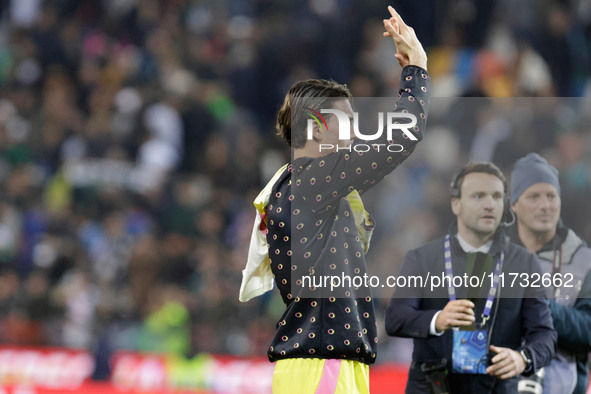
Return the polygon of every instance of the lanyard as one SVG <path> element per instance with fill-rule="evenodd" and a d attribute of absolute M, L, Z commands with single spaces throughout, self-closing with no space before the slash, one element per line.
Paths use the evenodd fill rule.
<path fill-rule="evenodd" d="M 561 273 L 562 259 L 562 244 L 560 245 L 560 249 L 558 252 L 558 261 L 556 258 L 557 254 L 557 250 L 558 249 L 554 248 L 552 261 L 553 261 L 552 273 L 552 277 L 554 278 L 556 274 L 560 275 Z M 558 287 L 554 286 L 554 298 L 558 297 L 560 293 L 560 287 Z"/>
<path fill-rule="evenodd" d="M 500 258 L 498 258 L 496 263 L 492 285 L 490 289 L 482 316 L 482 326 L 484 326 L 489 318 L 494 298 L 495 298 L 499 280 L 499 275 L 502 270 L 502 268 L 504 261 L 504 251 L 501 251 Z M 456 300 L 455 290 L 453 286 L 453 273 L 451 257 L 450 235 L 447 233 L 444 243 L 444 254 L 446 275 L 448 278 L 448 289 L 449 299 L 452 301 Z"/>

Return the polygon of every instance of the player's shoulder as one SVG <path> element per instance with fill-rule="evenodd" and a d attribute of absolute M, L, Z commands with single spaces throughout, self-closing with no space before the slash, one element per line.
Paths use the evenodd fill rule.
<path fill-rule="evenodd" d="M 292 180 L 291 173 L 292 173 L 291 169 L 291 165 L 288 165 L 279 176 L 276 180 L 271 189 L 271 199 L 282 199 L 280 198 L 283 194 L 287 198 L 287 189 L 291 189 Z"/>

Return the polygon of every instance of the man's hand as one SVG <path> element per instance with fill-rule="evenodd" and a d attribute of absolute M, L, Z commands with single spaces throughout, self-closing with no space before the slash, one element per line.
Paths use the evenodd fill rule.
<path fill-rule="evenodd" d="M 475 319 L 473 308 L 475 307 L 471 301 L 467 300 L 456 300 L 452 301 L 449 301 L 437 317 L 435 324 L 436 329 L 439 333 L 453 327 L 463 327 L 472 325 L 474 323 Z"/>
<path fill-rule="evenodd" d="M 498 377 L 504 380 L 520 374 L 525 370 L 526 366 L 525 361 L 519 352 L 510 348 L 498 347 L 491 345 L 489 348 L 497 354 L 491 360 L 492 364 L 486 370 L 487 374 Z"/>
<path fill-rule="evenodd" d="M 391 15 L 391 19 L 384 19 L 384 24 L 386 31 L 382 34 L 386 37 L 392 37 L 397 49 L 396 57 L 401 67 L 403 68 L 408 65 L 415 65 L 427 69 L 427 56 L 422 46 L 415 33 L 413 28 L 407 25 L 393 7 L 389 6 L 388 9 Z"/>

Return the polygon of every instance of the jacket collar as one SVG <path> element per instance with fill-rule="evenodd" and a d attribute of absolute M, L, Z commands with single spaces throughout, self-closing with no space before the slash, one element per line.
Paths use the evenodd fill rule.
<path fill-rule="evenodd" d="M 509 240 L 506 234 L 503 226 L 499 226 L 496 231 L 493 237 L 493 242 L 490 249 L 489 254 L 494 256 L 495 255 L 506 249 L 509 243 Z M 457 239 L 456 235 L 458 232 L 457 223 L 455 220 L 450 226 L 448 232 L 450 236 L 452 245 L 456 252 L 459 251 L 464 253 Z"/>
<path fill-rule="evenodd" d="M 561 259 L 563 263 L 570 263 L 575 252 L 581 247 L 586 246 L 586 243 L 581 238 L 577 236 L 575 232 L 564 225 L 564 224 L 561 218 L 557 225 L 557 230 L 555 236 L 542 247 L 537 253 L 538 256 L 544 260 L 553 261 L 555 257 L 554 255 L 554 251 L 561 251 L 562 253 Z M 512 241 L 520 246 L 524 246 L 518 235 L 517 224 L 513 224 L 508 230 L 510 236 Z"/>

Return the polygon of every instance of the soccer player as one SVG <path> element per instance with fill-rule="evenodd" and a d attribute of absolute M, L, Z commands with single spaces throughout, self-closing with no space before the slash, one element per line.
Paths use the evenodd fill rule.
<path fill-rule="evenodd" d="M 375 362 L 377 351 L 377 334 L 373 302 L 369 289 L 360 289 L 350 283 L 331 292 L 304 282 L 311 277 L 322 279 L 327 274 L 362 277 L 366 271 L 365 253 L 368 248 L 374 221 L 365 210 L 360 196 L 380 181 L 408 157 L 422 137 L 426 120 L 430 79 L 427 70 L 427 56 L 413 29 L 405 23 L 393 8 L 389 7 L 391 17 L 383 21 L 385 29 L 384 36 L 392 38 L 397 50 L 396 57 L 402 69 L 400 92 L 395 110 L 400 114 L 415 115 L 416 125 L 401 118 L 400 123 L 410 123 L 405 133 L 395 130 L 390 141 L 385 131 L 378 139 L 370 141 L 371 149 L 355 149 L 356 145 L 364 142 L 354 138 L 353 129 L 340 130 L 340 123 L 347 124 L 354 117 L 350 92 L 347 87 L 333 81 L 312 79 L 296 83 L 289 90 L 277 116 L 277 130 L 293 150 L 293 160 L 277 172 L 254 202 L 258 213 L 255 221 L 247 265 L 243 273 L 240 299 L 244 301 L 268 291 L 276 282 L 286 307 L 268 351 L 269 360 L 276 363 L 273 379 L 273 391 L 279 393 L 369 393 L 369 365 Z M 323 108 L 334 111 L 321 118 Z M 318 122 L 306 122 L 313 115 Z M 345 116 L 344 121 L 334 110 Z"/>

